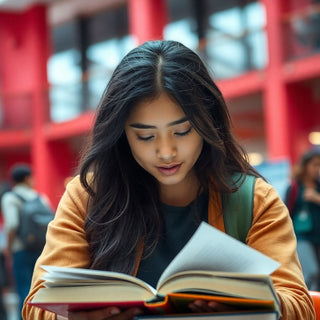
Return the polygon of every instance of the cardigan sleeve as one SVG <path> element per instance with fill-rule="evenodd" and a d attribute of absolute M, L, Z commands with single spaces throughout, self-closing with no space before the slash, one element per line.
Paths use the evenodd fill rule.
<path fill-rule="evenodd" d="M 312 299 L 309 294 L 303 276 L 296 250 L 296 240 L 291 219 L 287 208 L 274 188 L 261 179 L 257 179 L 255 186 L 253 218 L 252 226 L 247 235 L 247 244 L 252 247 L 279 262 L 282 265 L 271 275 L 275 289 L 281 301 L 282 319 L 287 320 L 307 320 L 315 319 L 315 316 Z"/>
<path fill-rule="evenodd" d="M 49 265 L 85 268 L 89 266 L 89 254 L 88 245 L 84 229 L 84 224 L 88 195 L 81 186 L 79 176 L 76 176 L 67 186 L 66 190 L 59 203 L 54 219 L 48 226 L 46 245 L 36 263 L 34 270 L 32 282 L 29 294 L 26 299 L 22 313 L 25 320 L 55 320 L 55 314 L 43 310 L 39 308 L 30 306 L 26 302 L 31 300 L 35 294 L 43 285 L 43 280 L 40 278 L 45 274 L 40 265 Z"/>

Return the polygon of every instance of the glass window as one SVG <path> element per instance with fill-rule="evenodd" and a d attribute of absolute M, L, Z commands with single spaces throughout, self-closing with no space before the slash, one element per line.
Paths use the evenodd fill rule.
<path fill-rule="evenodd" d="M 196 33 L 192 31 L 192 22 L 191 20 L 186 18 L 187 19 L 182 19 L 178 21 L 173 22 L 167 25 L 164 30 L 164 38 L 167 40 L 175 40 L 179 39 L 179 41 L 189 48 L 195 50 L 197 47 L 198 43 L 198 39 Z"/>
<path fill-rule="evenodd" d="M 263 29 L 266 25 L 266 15 L 264 6 L 259 3 L 260 2 L 255 2 L 246 6 L 245 8 L 247 19 L 247 24 L 248 28 L 250 31 L 254 31 Z"/>
<path fill-rule="evenodd" d="M 215 0 L 210 1 L 202 0 L 191 0 L 179 1 L 169 0 L 168 4 L 171 22 L 166 26 L 164 34 L 166 39 L 178 40 L 199 53 L 212 69 L 216 78 L 227 78 L 237 76 L 243 73 L 251 70 L 264 68 L 266 64 L 267 56 L 265 28 L 266 20 L 265 11 L 263 5 L 257 1 L 235 1 L 231 0 L 222 2 Z"/>
<path fill-rule="evenodd" d="M 133 37 L 129 36 L 125 36 L 117 40 L 116 38 L 97 43 L 92 45 L 88 48 L 87 55 L 90 62 L 89 75 L 89 81 L 88 83 L 91 94 L 91 98 L 89 106 L 94 107 L 97 105 L 105 88 L 107 83 L 111 76 L 113 71 L 127 52 L 129 52 L 135 45 Z"/>
<path fill-rule="evenodd" d="M 113 71 L 116 66 L 127 52 L 134 47 L 134 42 L 132 37 L 128 35 L 128 27 L 127 6 L 124 5 L 103 11 L 89 17 L 71 21 L 63 25 L 55 27 L 52 32 L 54 52 L 49 60 L 48 67 L 49 80 L 50 84 L 51 116 L 52 121 L 58 122 L 68 120 L 76 117 L 87 110 L 96 108 L 108 81 Z"/>
<path fill-rule="evenodd" d="M 79 105 L 82 103 L 79 100 L 81 95 L 79 94 L 81 89 L 79 85 L 81 81 L 82 74 L 80 66 L 77 62 L 80 61 L 80 55 L 78 50 L 74 49 L 68 49 L 66 50 L 52 55 L 48 62 L 48 77 L 51 88 L 49 93 L 51 106 L 51 121 L 58 122 L 68 120 L 73 118 L 79 115 Z"/>
<path fill-rule="evenodd" d="M 169 40 L 175 40 L 180 42 L 192 49 L 196 51 L 198 44 L 197 28 L 194 11 L 194 6 L 191 0 L 180 1 L 172 0 L 167 0 L 168 8 L 168 12 L 170 19 L 170 23 L 167 24 L 164 29 L 164 39 Z"/>
<path fill-rule="evenodd" d="M 285 59 L 288 60 L 301 58 L 319 53 L 320 49 L 320 0 L 313 0 L 297 2 L 291 1 L 288 2 L 289 13 L 288 11 L 283 18 L 282 24 L 285 44 Z"/>
<path fill-rule="evenodd" d="M 209 63 L 214 71 L 217 78 L 227 78 L 237 76 L 245 72 L 256 69 L 261 69 L 265 67 L 267 58 L 266 39 L 264 28 L 266 19 L 265 16 L 264 7 L 259 2 L 254 2 L 242 7 L 235 7 L 217 12 L 213 12 L 209 17 L 209 28 L 207 34 L 207 54 Z"/>

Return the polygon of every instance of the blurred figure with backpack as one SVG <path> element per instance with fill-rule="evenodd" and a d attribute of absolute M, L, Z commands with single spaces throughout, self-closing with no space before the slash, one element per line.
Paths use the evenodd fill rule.
<path fill-rule="evenodd" d="M 4 194 L 1 200 L 1 205 L 4 221 L 4 228 L 7 238 L 7 250 L 12 255 L 13 273 L 16 290 L 20 301 L 20 311 L 22 308 L 23 302 L 29 291 L 34 267 L 36 261 L 41 252 L 45 242 L 45 236 L 47 225 L 53 218 L 53 212 L 50 207 L 48 199 L 42 195 L 40 196 L 33 188 L 33 177 L 31 168 L 27 165 L 15 165 L 11 171 L 11 177 L 13 184 L 12 190 Z"/>
<path fill-rule="evenodd" d="M 6 241 L 6 237 L 3 228 L 3 218 L 2 213 L 0 207 L 0 320 L 7 320 L 8 318 L 5 302 L 4 294 L 6 289 L 10 286 L 10 277 L 8 267 L 8 262 L 6 258 L 6 247 L 7 249 Z M 0 187 L 0 203 L 4 193 L 10 191 L 10 187 L 8 183 L 4 182 L 1 182 Z"/>
<path fill-rule="evenodd" d="M 6 267 L 5 255 L 4 251 L 5 247 L 5 243 L 6 243 L 4 234 L 3 230 L 2 219 L 0 219 L 0 319 L 3 320 L 7 320 L 7 314 L 4 301 L 4 294 L 3 290 L 8 284 L 8 273 Z"/>
<path fill-rule="evenodd" d="M 320 290 L 320 201 L 320 149 L 315 148 L 308 151 L 302 155 L 298 164 L 293 169 L 291 182 L 287 190 L 285 198 L 285 202 L 289 210 L 292 220 L 298 243 L 297 248 L 305 278 L 308 288 L 312 290 Z"/>

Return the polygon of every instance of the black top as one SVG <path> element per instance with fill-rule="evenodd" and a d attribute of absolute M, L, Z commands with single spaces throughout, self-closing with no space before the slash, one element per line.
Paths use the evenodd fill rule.
<path fill-rule="evenodd" d="M 198 198 L 186 207 L 178 207 L 162 204 L 163 218 L 163 232 L 160 237 L 155 250 L 146 258 L 141 260 L 138 271 L 137 277 L 145 281 L 156 288 L 156 284 L 162 273 L 167 266 L 187 242 L 196 230 L 202 220 L 203 221 L 207 222 L 208 218 L 208 195 L 203 193 Z"/>

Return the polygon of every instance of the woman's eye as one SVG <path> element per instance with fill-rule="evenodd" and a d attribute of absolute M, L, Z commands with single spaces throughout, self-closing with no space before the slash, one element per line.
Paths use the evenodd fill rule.
<path fill-rule="evenodd" d="M 192 129 L 192 128 L 191 126 L 188 130 L 181 132 L 176 132 L 175 134 L 179 136 L 184 136 L 190 133 Z"/>
<path fill-rule="evenodd" d="M 137 135 L 137 138 L 140 140 L 144 141 L 148 141 L 152 139 L 154 137 L 152 136 L 141 136 Z"/>

